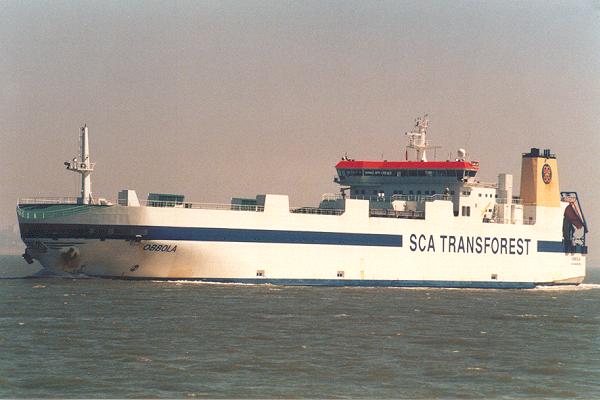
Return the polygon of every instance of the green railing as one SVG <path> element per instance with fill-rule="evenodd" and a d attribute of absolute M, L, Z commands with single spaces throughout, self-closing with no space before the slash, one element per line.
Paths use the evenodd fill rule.
<path fill-rule="evenodd" d="M 96 206 L 68 204 L 36 205 L 31 205 L 23 207 L 20 203 L 16 209 L 18 217 L 25 219 L 30 219 L 34 220 L 39 219 L 44 219 L 60 217 L 83 213 L 91 211 Z"/>

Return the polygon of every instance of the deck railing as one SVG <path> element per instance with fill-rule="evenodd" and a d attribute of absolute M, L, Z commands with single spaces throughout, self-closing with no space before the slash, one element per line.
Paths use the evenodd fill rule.
<path fill-rule="evenodd" d="M 18 204 L 22 205 L 41 204 L 39 205 L 46 204 L 77 204 L 80 198 L 76 197 L 36 197 L 34 198 L 22 198 L 18 200 Z"/>
<path fill-rule="evenodd" d="M 344 209 L 327 209 L 315 207 L 298 207 L 294 208 L 289 208 L 291 213 L 309 214 L 326 215 L 340 215 L 344 213 Z"/>
<path fill-rule="evenodd" d="M 198 209 L 215 210 L 238 211 L 245 211 L 264 212 L 264 206 L 258 205 L 243 205 L 235 204 L 213 203 L 184 202 L 164 201 L 147 200 L 139 202 L 141 206 L 162 208 L 175 208 Z"/>
<path fill-rule="evenodd" d="M 369 214 L 370 217 L 378 217 L 393 218 L 416 219 L 425 219 L 425 211 L 397 211 L 393 209 L 370 209 Z"/>
<path fill-rule="evenodd" d="M 86 205 L 82 205 L 59 203 L 52 204 L 44 203 L 49 206 L 43 208 L 27 207 L 20 207 L 26 203 L 22 203 L 17 206 L 16 212 L 18 216 L 25 219 L 44 219 L 60 217 L 83 213 L 90 211 L 90 207 Z M 37 205 L 41 203 L 33 203 Z"/>

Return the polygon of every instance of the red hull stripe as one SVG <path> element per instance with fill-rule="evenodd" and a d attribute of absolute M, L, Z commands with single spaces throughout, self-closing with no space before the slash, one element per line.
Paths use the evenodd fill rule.
<path fill-rule="evenodd" d="M 454 162 L 450 161 L 446 162 L 431 161 L 425 162 L 416 162 L 412 161 L 398 162 L 376 161 L 341 161 L 336 164 L 336 169 L 457 169 L 478 170 L 479 166 L 478 163 L 465 162 L 459 161 Z"/>

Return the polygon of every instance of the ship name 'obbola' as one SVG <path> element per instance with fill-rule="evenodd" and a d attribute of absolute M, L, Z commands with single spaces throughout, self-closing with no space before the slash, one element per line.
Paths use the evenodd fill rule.
<path fill-rule="evenodd" d="M 317 207 L 290 207 L 288 197 L 274 194 L 258 195 L 254 198 L 232 198 L 230 204 L 204 204 L 185 201 L 183 195 L 151 193 L 141 202 L 134 190 L 120 190 L 116 203 L 91 195 L 91 176 L 94 166 L 90 159 L 88 129 L 85 125 L 80 132 L 80 156 L 64 163 L 67 169 L 81 175 L 81 195 L 76 198 L 28 198 L 19 200 L 17 210 L 22 240 L 27 245 L 23 256 L 28 262 L 39 261 L 47 274 L 133 279 L 197 280 L 210 282 L 293 285 L 480 288 L 532 288 L 539 285 L 577 285 L 585 278 L 587 224 L 576 192 L 560 190 L 556 156 L 548 150 L 533 148 L 522 156 L 520 193 L 514 196 L 512 175 L 501 173 L 496 183 L 482 183 L 476 179 L 480 163 L 469 160 L 465 150 L 459 148 L 456 158 L 443 161 L 428 161 L 427 116 L 417 119 L 414 128 L 406 133 L 408 141 L 403 161 L 358 161 L 345 156 L 336 164 L 337 176 L 334 180 L 340 187 L 339 195 L 324 195 Z"/>

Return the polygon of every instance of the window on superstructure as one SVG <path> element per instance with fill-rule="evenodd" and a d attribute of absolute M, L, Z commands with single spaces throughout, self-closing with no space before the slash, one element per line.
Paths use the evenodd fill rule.
<path fill-rule="evenodd" d="M 364 175 L 367 176 L 373 176 L 374 174 L 374 170 L 364 170 Z"/>
<path fill-rule="evenodd" d="M 414 193 L 411 189 L 409 192 L 410 195 L 413 195 Z"/>
<path fill-rule="evenodd" d="M 425 170 L 424 172 L 425 176 L 429 176 L 429 177 L 433 176 L 433 171 L 429 170 Z"/>
<path fill-rule="evenodd" d="M 418 176 L 425 176 L 425 170 L 418 170 Z"/>
<path fill-rule="evenodd" d="M 429 191 L 425 191 L 425 195 L 429 195 L 431 193 Z"/>

